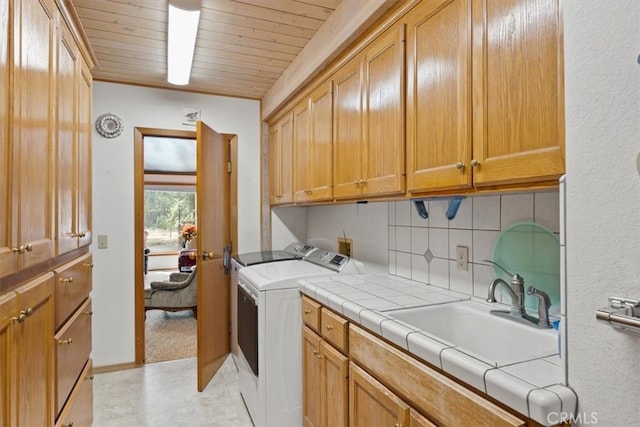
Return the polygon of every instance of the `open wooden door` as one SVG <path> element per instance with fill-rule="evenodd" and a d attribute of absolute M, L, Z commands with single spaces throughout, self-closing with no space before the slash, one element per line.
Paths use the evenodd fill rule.
<path fill-rule="evenodd" d="M 196 220 L 198 229 L 197 248 L 198 254 L 196 266 L 197 270 L 197 340 L 198 354 L 197 358 L 198 390 L 202 392 L 224 361 L 230 350 L 229 323 L 229 295 L 230 277 L 224 270 L 229 263 L 230 237 L 230 194 L 229 190 L 230 174 L 228 168 L 230 157 L 229 142 L 226 138 L 201 122 L 197 122 L 197 182 L 196 193 L 197 207 Z"/>

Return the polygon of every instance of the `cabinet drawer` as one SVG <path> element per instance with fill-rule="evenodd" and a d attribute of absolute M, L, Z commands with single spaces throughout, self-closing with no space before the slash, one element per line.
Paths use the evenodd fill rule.
<path fill-rule="evenodd" d="M 340 316 L 327 309 L 321 309 L 321 320 L 322 336 L 339 350 L 345 353 L 348 351 L 347 338 L 348 340 L 348 321 Z"/>
<path fill-rule="evenodd" d="M 526 422 L 504 410 L 486 399 L 367 332 L 350 324 L 349 333 L 349 355 L 361 366 L 366 366 L 369 372 L 414 407 L 425 414 L 439 426 L 456 426 L 467 425 L 491 427 L 508 427 L 525 426 Z"/>
<path fill-rule="evenodd" d="M 62 266 L 54 271 L 56 275 L 56 317 L 55 321 L 56 325 L 56 331 L 65 322 L 88 296 L 92 288 L 92 254 L 87 254 L 69 263 Z"/>
<path fill-rule="evenodd" d="M 320 334 L 320 304 L 307 297 L 303 295 L 302 298 L 302 318 L 305 324 Z"/>
<path fill-rule="evenodd" d="M 91 427 L 93 420 L 93 385 L 92 362 L 90 358 L 81 373 L 80 377 L 76 385 L 70 395 L 68 401 L 56 422 L 55 427 Z"/>
<path fill-rule="evenodd" d="M 56 350 L 56 376 L 57 380 L 56 399 L 56 414 L 60 411 L 64 405 L 71 391 L 79 377 L 89 357 L 91 350 L 91 309 L 91 300 L 87 299 L 55 336 Z"/>

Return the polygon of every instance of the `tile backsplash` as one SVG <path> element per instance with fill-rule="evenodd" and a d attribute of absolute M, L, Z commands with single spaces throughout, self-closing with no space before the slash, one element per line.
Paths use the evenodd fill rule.
<path fill-rule="evenodd" d="M 455 218 L 449 221 L 446 216 L 449 201 L 433 199 L 424 202 L 429 215 L 428 219 L 421 219 L 411 201 L 388 202 L 388 270 L 391 274 L 463 293 L 472 296 L 486 298 L 489 283 L 495 278 L 492 267 L 485 264 L 484 259 L 491 259 L 495 243 L 501 231 L 516 223 L 523 222 L 534 222 L 560 235 L 559 191 L 549 191 L 488 196 L 467 197 L 461 203 Z M 456 246 L 467 246 L 469 262 L 467 271 L 456 269 Z"/>

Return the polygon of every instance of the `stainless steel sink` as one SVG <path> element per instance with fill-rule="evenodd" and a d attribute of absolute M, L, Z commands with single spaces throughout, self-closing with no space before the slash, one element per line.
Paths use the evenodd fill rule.
<path fill-rule="evenodd" d="M 490 314 L 492 305 L 469 300 L 386 312 L 385 314 L 419 330 L 424 331 L 438 340 L 456 347 L 461 351 L 483 360 L 492 365 L 503 365 L 558 353 L 557 336 L 555 330 L 539 329 Z"/>

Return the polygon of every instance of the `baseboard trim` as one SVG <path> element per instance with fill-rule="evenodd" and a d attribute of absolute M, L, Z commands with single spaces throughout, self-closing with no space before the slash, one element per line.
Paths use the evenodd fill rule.
<path fill-rule="evenodd" d="M 97 367 L 93 367 L 93 374 L 99 374 L 118 371 L 137 368 L 141 366 L 135 364 L 135 362 L 129 362 L 127 363 L 117 364 L 113 365 L 109 365 Z"/>

